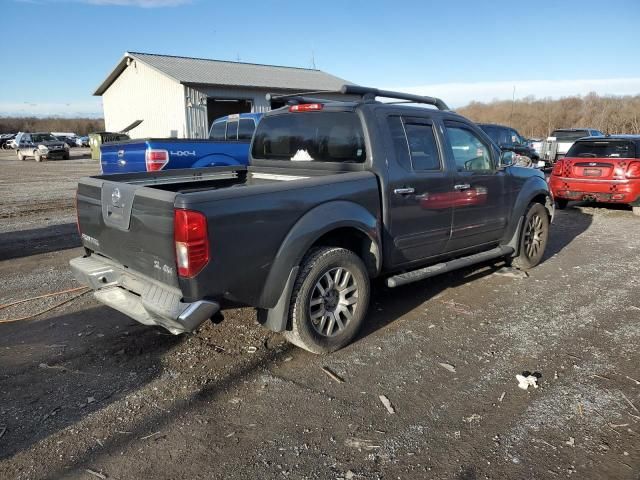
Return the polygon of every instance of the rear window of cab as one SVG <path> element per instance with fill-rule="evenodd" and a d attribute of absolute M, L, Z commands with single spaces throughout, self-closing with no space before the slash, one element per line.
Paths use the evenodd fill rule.
<path fill-rule="evenodd" d="M 264 160 L 312 162 L 363 163 L 366 158 L 365 144 L 361 122 L 358 116 L 352 112 L 328 112 L 306 112 L 288 113 L 264 117 L 259 124 L 255 133 L 252 151 L 252 158 Z"/>
<path fill-rule="evenodd" d="M 634 142 L 621 140 L 611 140 L 607 141 L 579 141 L 573 144 L 567 153 L 565 157 L 580 158 L 636 158 L 637 153 Z"/>

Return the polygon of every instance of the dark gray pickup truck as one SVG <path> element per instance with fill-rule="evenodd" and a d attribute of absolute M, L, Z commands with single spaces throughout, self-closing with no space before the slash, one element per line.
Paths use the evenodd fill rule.
<path fill-rule="evenodd" d="M 382 277 L 391 288 L 480 262 L 501 258 L 524 270 L 537 265 L 543 256 L 553 212 L 553 200 L 541 171 L 511 166 L 512 152 L 503 153 L 474 123 L 448 110 L 442 100 L 346 85 L 341 91 L 360 101 L 332 101 L 302 96 L 272 97 L 289 105 L 267 113 L 254 133 L 249 167 L 226 167 L 90 177 L 80 181 L 77 193 L 78 224 L 86 254 L 70 262 L 78 281 L 93 288 L 97 299 L 145 324 L 163 326 L 175 334 L 191 331 L 226 308 L 242 306 L 256 307 L 258 321 L 304 349 L 317 353 L 331 352 L 351 342 L 365 319 L 370 297 L 370 278 Z M 414 106 L 376 101 L 376 97 L 389 97 L 411 102 Z M 420 106 L 415 103 L 436 105 L 437 109 Z"/>

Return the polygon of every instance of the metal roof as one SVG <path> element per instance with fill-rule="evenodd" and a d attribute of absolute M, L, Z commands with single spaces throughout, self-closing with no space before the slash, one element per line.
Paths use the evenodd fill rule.
<path fill-rule="evenodd" d="M 122 72 L 131 60 L 139 61 L 182 84 L 214 85 L 219 86 L 261 88 L 303 91 L 328 90 L 337 91 L 344 84 L 352 83 L 320 70 L 217 60 L 153 54 L 137 52 L 126 52 L 124 56 L 105 80 L 96 90 L 93 95 L 102 95 Z"/>

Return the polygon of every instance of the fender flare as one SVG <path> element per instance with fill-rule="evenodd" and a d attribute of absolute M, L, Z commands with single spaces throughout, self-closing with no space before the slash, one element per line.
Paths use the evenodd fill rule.
<path fill-rule="evenodd" d="M 528 178 L 518 194 L 514 204 L 509 225 L 501 243 L 505 245 L 513 247 L 514 251 L 513 256 L 519 255 L 520 233 L 525 214 L 530 203 L 536 198 L 545 197 L 544 205 L 549 215 L 551 223 L 553 220 L 555 211 L 553 198 L 551 193 L 545 180 L 537 176 Z"/>
<path fill-rule="evenodd" d="M 331 201 L 315 207 L 303 215 L 288 232 L 275 257 L 264 287 L 259 304 L 262 308 L 258 308 L 258 321 L 274 331 L 282 331 L 286 329 L 290 299 L 300 262 L 314 243 L 324 235 L 339 228 L 353 228 L 367 236 L 371 243 L 371 253 L 375 259 L 374 273 L 377 275 L 380 271 L 382 262 L 379 221 L 374 215 L 361 205 L 348 201 Z"/>

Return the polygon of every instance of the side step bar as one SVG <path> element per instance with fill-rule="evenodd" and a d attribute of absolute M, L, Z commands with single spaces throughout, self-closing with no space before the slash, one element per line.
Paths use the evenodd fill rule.
<path fill-rule="evenodd" d="M 497 258 L 504 257 L 513 253 L 514 249 L 508 246 L 500 246 L 493 249 L 463 257 L 400 274 L 387 278 L 386 283 L 388 287 L 393 288 L 410 283 L 422 280 L 437 275 Z"/>

